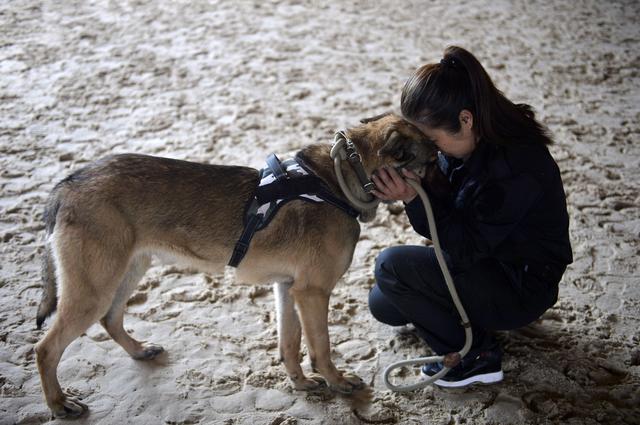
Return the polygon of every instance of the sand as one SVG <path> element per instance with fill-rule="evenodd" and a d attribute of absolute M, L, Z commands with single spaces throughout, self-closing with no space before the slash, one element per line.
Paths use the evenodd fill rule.
<path fill-rule="evenodd" d="M 404 80 L 419 64 L 439 60 L 445 46 L 456 43 L 474 52 L 510 99 L 532 104 L 557 141 L 551 150 L 561 169 L 568 197 L 575 261 L 564 275 L 558 303 L 530 327 L 498 334 L 505 348 L 503 384 L 453 391 L 430 388 L 402 395 L 385 390 L 380 373 L 389 362 L 429 352 L 413 334 L 402 335 L 372 319 L 366 304 L 375 256 L 386 246 L 424 241 L 412 231 L 400 206 L 382 206 L 374 222 L 364 225 L 352 266 L 338 284 L 331 299 L 330 332 L 335 363 L 373 385 L 370 404 L 358 407 L 360 417 L 401 424 L 437 424 L 640 423 L 640 273 L 638 267 L 640 231 L 640 35 L 638 2 L 558 1 L 356 1 L 334 2 L 300 1 L 74 1 L 57 2 L 24 0 L 0 3 L 0 424 L 48 422 L 49 414 L 41 393 L 32 347 L 44 333 L 35 329 L 35 314 L 40 295 L 39 261 L 43 246 L 42 205 L 55 182 L 84 164 L 112 152 L 136 152 L 211 163 L 232 163 L 259 167 L 271 151 L 285 157 L 308 143 L 330 143 L 334 130 L 355 125 L 360 118 L 399 108 L 399 93 Z M 274 305 L 270 286 L 237 286 L 231 274 L 212 276 L 158 263 L 147 273 L 131 301 L 124 324 L 137 338 L 162 344 L 169 353 L 163 361 L 150 364 L 135 362 L 96 325 L 69 346 L 58 369 L 62 386 L 80 395 L 92 410 L 80 424 L 366 424 L 352 412 L 354 400 L 342 397 L 316 397 L 292 390 L 278 361 Z"/>

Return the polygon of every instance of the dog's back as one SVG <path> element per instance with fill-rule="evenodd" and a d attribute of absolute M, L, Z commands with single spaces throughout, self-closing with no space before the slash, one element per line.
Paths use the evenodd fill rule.
<path fill-rule="evenodd" d="M 126 154 L 110 156 L 94 162 L 68 176 L 55 186 L 47 202 L 44 216 L 47 239 L 42 265 L 42 275 L 44 290 L 36 321 L 38 329 L 56 307 L 56 270 L 54 258 L 66 255 L 65 251 L 71 250 L 69 244 L 55 243 L 54 231 L 65 240 L 64 234 L 72 232 L 77 239 L 69 243 L 86 246 L 87 238 L 105 241 L 113 239 L 135 249 L 179 251 L 185 255 L 206 258 L 209 254 L 199 241 L 204 240 L 229 254 L 242 229 L 242 215 L 245 204 L 258 182 L 258 171 L 247 167 L 203 164 L 143 155 Z M 82 254 L 97 257 L 106 256 L 112 247 L 102 245 L 97 248 L 106 251 Z M 202 239 L 193 240 L 192 234 L 199 234 Z"/>

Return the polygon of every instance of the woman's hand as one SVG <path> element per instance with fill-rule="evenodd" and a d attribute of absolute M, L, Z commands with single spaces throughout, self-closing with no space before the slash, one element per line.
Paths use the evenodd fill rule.
<path fill-rule="evenodd" d="M 383 200 L 388 201 L 400 200 L 406 203 L 408 203 L 416 197 L 417 193 L 393 167 L 380 167 L 372 176 L 372 180 L 377 188 L 371 192 L 377 197 Z M 402 172 L 405 178 L 409 178 L 419 182 L 420 178 L 413 172 L 403 168 Z"/>

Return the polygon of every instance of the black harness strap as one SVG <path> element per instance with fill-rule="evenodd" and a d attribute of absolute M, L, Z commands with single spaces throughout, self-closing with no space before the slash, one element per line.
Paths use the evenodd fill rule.
<path fill-rule="evenodd" d="M 253 197 L 248 202 L 245 214 L 245 226 L 234 248 L 232 256 L 228 263 L 229 266 L 237 267 L 247 253 L 251 241 L 255 233 L 265 227 L 281 206 L 292 200 L 298 199 L 313 202 L 325 202 L 342 210 L 356 219 L 360 212 L 342 199 L 338 197 L 329 189 L 321 178 L 314 174 L 312 170 L 307 167 L 297 154 L 294 160 L 285 161 L 285 165 L 293 163 L 300 167 L 295 178 L 290 177 L 280 161 L 274 153 L 267 157 L 267 165 L 274 180 L 268 184 L 258 186 Z M 257 212 L 260 207 L 275 202 L 275 205 L 266 216 Z M 261 172 L 261 179 L 269 175 L 264 168 Z M 307 197 L 313 196 L 318 198 L 313 201 Z"/>
<path fill-rule="evenodd" d="M 276 179 L 276 180 L 280 180 L 288 178 L 286 171 L 282 168 L 282 164 L 276 155 L 272 153 L 267 157 L 266 162 L 271 171 Z"/>
<path fill-rule="evenodd" d="M 258 225 L 260 221 L 259 217 L 256 215 L 252 215 L 248 222 L 246 224 L 242 234 L 236 243 L 233 253 L 230 260 L 229 259 L 228 265 L 233 267 L 237 267 L 248 251 L 249 245 Z"/>
<path fill-rule="evenodd" d="M 306 165 L 300 156 L 296 153 L 295 159 L 297 163 L 315 179 L 315 192 L 308 192 L 310 193 L 314 193 L 330 204 L 342 210 L 349 215 L 355 218 L 359 216 L 360 212 L 343 199 L 336 196 L 319 177 L 315 175 L 311 169 Z"/>

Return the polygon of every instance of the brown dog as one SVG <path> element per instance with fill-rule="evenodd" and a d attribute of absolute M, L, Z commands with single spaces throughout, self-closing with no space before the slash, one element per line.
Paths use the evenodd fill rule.
<path fill-rule="evenodd" d="M 149 266 L 151 255 L 180 260 L 203 271 L 220 272 L 228 261 L 243 229 L 243 211 L 258 182 L 258 170 L 246 167 L 201 164 L 141 155 L 116 155 L 97 161 L 67 177 L 55 187 L 49 199 L 46 213 L 47 237 L 43 274 L 45 290 L 38 312 L 38 326 L 57 308 L 57 314 L 52 326 L 36 347 L 37 363 L 47 404 L 56 417 L 78 416 L 88 408 L 63 392 L 56 376 L 57 365 L 66 347 L 98 320 L 113 339 L 135 359 L 148 361 L 162 352 L 162 347 L 136 341 L 123 329 L 123 315 L 126 303 L 137 283 Z M 267 227 L 255 234 L 246 256 L 237 269 L 237 278 L 248 283 L 275 282 L 280 356 L 296 389 L 309 390 L 321 384 L 304 376 L 300 364 L 301 320 L 313 369 L 318 371 L 333 389 L 347 393 L 363 384 L 358 378 L 343 375 L 331 361 L 327 319 L 330 293 L 350 264 L 360 230 L 359 222 L 332 205 L 293 201 L 283 206 Z M 436 149 L 416 128 L 395 115 L 387 115 L 347 131 L 361 156 L 367 176 L 382 165 L 403 166 L 420 172 L 433 157 Z M 298 154 L 337 196 L 342 196 L 335 174 L 329 145 L 312 144 Z M 355 196 L 367 199 L 353 171 L 345 161 L 342 165 L 343 175 Z M 360 220 L 367 221 L 376 214 L 374 205 L 369 211 L 361 211 Z M 60 284 L 56 296 L 56 279 Z"/>

